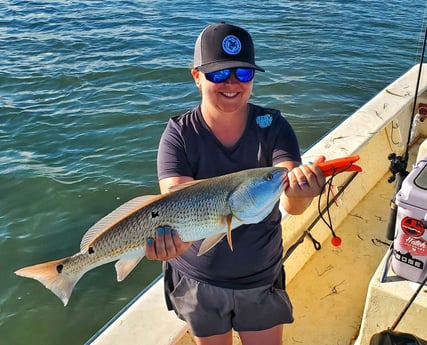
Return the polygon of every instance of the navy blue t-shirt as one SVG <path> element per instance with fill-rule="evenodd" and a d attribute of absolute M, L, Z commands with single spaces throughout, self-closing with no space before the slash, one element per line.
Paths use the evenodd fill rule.
<path fill-rule="evenodd" d="M 184 114 L 170 119 L 160 141 L 157 166 L 159 180 L 170 177 L 189 176 L 195 179 L 203 179 L 252 168 L 272 166 L 284 161 L 301 161 L 297 139 L 291 126 L 278 110 L 264 108 L 250 104 L 248 122 L 240 139 L 232 148 L 224 147 L 211 131 L 202 117 L 199 106 Z M 169 261 L 172 266 L 191 278 L 221 287 L 240 289 L 256 287 L 272 283 L 278 275 L 282 256 L 281 215 L 277 204 L 269 216 L 258 224 L 244 225 L 232 231 L 233 251 L 229 248 L 226 237 L 203 256 L 196 256 L 202 241 L 195 242 L 183 255 Z"/>

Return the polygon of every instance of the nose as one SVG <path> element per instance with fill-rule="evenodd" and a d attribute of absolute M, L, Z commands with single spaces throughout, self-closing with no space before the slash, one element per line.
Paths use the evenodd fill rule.
<path fill-rule="evenodd" d="M 230 77 L 224 82 L 227 84 L 229 84 L 240 83 L 236 77 L 235 77 L 234 73 L 231 73 Z"/>

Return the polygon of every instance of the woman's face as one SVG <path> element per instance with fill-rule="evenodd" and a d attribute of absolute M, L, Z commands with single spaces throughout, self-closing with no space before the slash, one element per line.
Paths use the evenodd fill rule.
<path fill-rule="evenodd" d="M 192 69 L 191 72 L 195 82 L 202 95 L 202 107 L 205 111 L 227 113 L 234 113 L 242 111 L 246 111 L 248 102 L 251 95 L 253 84 L 253 80 L 246 82 L 239 82 L 234 75 L 234 73 L 232 73 L 229 79 L 221 83 L 214 83 L 206 79 L 205 74 L 195 69 Z"/>

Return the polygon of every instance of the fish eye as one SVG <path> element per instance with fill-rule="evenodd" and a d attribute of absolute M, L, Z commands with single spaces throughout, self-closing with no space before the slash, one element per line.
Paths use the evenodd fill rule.
<path fill-rule="evenodd" d="M 266 176 L 266 180 L 269 181 L 271 181 L 273 178 L 273 174 L 272 173 L 268 173 Z"/>

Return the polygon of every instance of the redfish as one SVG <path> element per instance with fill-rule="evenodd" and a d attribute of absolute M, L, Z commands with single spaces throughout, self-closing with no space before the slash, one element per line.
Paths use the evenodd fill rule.
<path fill-rule="evenodd" d="M 79 252 L 69 257 L 19 269 L 15 273 L 20 276 L 36 279 L 54 293 L 66 306 L 75 285 L 84 274 L 94 268 L 116 260 L 117 281 L 123 281 L 145 255 L 146 239 L 155 237 L 156 229 L 166 225 L 176 230 L 183 241 L 194 241 L 204 239 L 198 255 L 204 254 L 214 246 L 225 236 L 232 251 L 231 231 L 241 225 L 257 223 L 263 220 L 273 209 L 287 185 L 287 169 L 280 167 L 266 167 L 246 170 L 208 179 L 194 181 L 179 186 L 169 193 L 155 196 L 141 196 L 127 202 L 116 209 L 93 225 L 82 238 Z"/>

